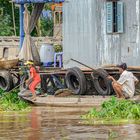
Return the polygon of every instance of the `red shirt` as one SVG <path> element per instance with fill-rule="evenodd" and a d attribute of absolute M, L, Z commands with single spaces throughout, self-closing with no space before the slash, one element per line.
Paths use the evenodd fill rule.
<path fill-rule="evenodd" d="M 30 74 L 32 79 L 33 77 L 33 80 L 39 80 L 40 81 L 41 80 L 40 75 L 39 75 L 34 67 L 31 67 L 30 70 Z"/>

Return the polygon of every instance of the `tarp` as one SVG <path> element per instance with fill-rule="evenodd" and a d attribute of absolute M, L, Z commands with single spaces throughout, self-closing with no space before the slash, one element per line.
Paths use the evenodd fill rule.
<path fill-rule="evenodd" d="M 30 17 L 30 14 L 26 6 L 25 5 L 24 18 L 24 29 L 25 35 L 22 47 L 19 54 L 19 59 L 22 60 L 26 61 L 29 60 L 34 60 L 32 61 L 36 62 L 36 64 L 40 63 L 40 57 L 37 49 L 30 35 L 34 28 L 42 11 L 44 6 L 44 4 L 35 4 L 33 11 Z"/>
<path fill-rule="evenodd" d="M 22 60 L 33 60 L 33 57 L 31 47 L 31 38 L 29 30 L 30 19 L 30 15 L 28 9 L 27 11 L 27 7 L 25 7 L 24 16 L 24 29 L 25 35 L 22 47 L 19 54 L 19 59 Z"/>

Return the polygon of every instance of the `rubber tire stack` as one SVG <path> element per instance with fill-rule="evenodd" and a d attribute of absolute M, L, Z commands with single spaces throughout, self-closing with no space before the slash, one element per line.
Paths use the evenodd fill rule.
<path fill-rule="evenodd" d="M 13 79 L 9 71 L 3 70 L 1 71 L 0 72 L 0 87 L 3 91 L 7 91 L 6 92 L 11 90 L 14 86 L 13 81 Z"/>
<path fill-rule="evenodd" d="M 86 79 L 84 74 L 78 67 L 74 67 L 69 69 L 68 69 L 65 77 L 66 83 L 66 87 L 67 85 L 68 89 L 72 90 L 74 93 L 74 94 L 78 95 L 82 95 L 85 94 L 86 90 Z M 76 83 L 78 85 L 73 85 Z"/>

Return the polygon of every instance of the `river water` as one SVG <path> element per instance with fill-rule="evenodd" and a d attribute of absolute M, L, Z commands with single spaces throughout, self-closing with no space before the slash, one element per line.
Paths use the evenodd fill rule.
<path fill-rule="evenodd" d="M 26 113 L 13 113 L 13 112 L 1 114 L 0 112 L 0 140 L 139 140 L 140 138 L 140 125 L 136 124 L 118 125 L 96 125 L 90 126 L 81 124 L 81 122 L 80 115 L 85 114 L 85 112 L 90 108 L 76 107 L 33 107 L 31 111 L 32 112 Z"/>

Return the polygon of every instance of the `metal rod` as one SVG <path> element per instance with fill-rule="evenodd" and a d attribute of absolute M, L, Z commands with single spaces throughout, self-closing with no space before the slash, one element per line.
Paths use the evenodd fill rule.
<path fill-rule="evenodd" d="M 4 93 L 7 94 L 12 92 L 10 91 L 12 91 L 17 88 L 19 87 L 27 81 L 25 81 L 21 83 L 9 91 Z"/>
<path fill-rule="evenodd" d="M 7 93 L 6 91 L 4 95 L 3 93 L 3 97 L 2 95 L 1 99 L 6 95 L 10 93 L 12 92 L 10 91 L 12 91 L 20 86 L 26 82 L 27 81 L 25 81 L 21 83 L 9 91 Z"/>
<path fill-rule="evenodd" d="M 25 0 L 27 1 L 23 0 L 11 0 L 14 2 L 18 4 L 21 4 L 30 3 L 28 4 L 33 3 L 54 3 L 52 2 L 57 3 L 64 2 L 66 0 Z"/>
<path fill-rule="evenodd" d="M 96 70 L 89 66 L 83 63 L 72 58 L 70 60 L 74 61 L 90 69 L 94 71 L 96 71 Z"/>

